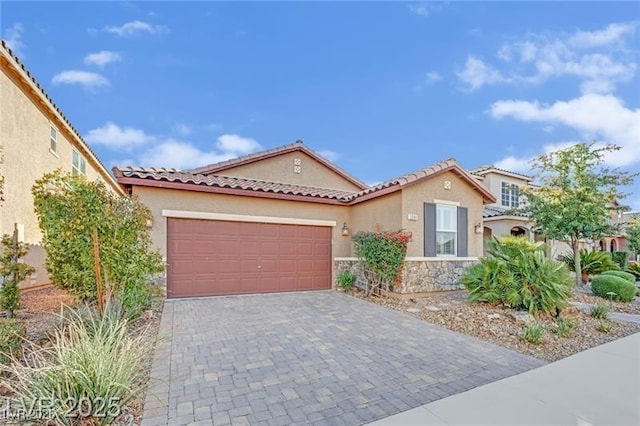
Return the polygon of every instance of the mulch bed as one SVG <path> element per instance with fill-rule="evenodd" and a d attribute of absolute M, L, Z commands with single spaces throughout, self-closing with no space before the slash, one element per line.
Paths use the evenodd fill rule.
<path fill-rule="evenodd" d="M 554 361 L 602 344 L 640 331 L 640 324 L 609 321 L 612 330 L 608 333 L 603 333 L 596 330 L 599 320 L 577 311 L 572 318 L 576 326 L 573 337 L 562 338 L 553 333 L 555 318 L 550 316 L 538 318 L 538 322 L 544 325 L 545 331 L 543 342 L 537 346 L 524 341 L 521 337 L 524 324 L 513 318 L 510 314 L 512 310 L 484 303 L 468 303 L 466 291 L 436 293 L 418 298 L 404 300 L 388 297 L 365 297 L 363 292 L 355 290 L 350 293 L 354 296 L 388 308 L 393 309 L 445 328 L 479 338 L 546 361 Z"/>

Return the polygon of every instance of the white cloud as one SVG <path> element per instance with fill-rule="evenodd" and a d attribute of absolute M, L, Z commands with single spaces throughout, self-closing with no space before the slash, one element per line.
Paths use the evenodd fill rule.
<path fill-rule="evenodd" d="M 626 36 L 634 33 L 636 28 L 636 24 L 630 23 L 612 23 L 603 29 L 590 32 L 588 31 L 579 31 L 569 38 L 569 43 L 574 46 L 582 48 L 598 47 L 619 42 Z"/>
<path fill-rule="evenodd" d="M 468 58 L 464 70 L 458 73 L 459 79 L 473 91 L 485 85 L 502 83 L 539 84 L 553 78 L 568 76 L 574 77 L 580 80 L 582 93 L 611 93 L 619 83 L 629 82 L 634 76 L 637 69 L 634 52 L 627 45 L 629 37 L 635 30 L 636 24 L 613 23 L 603 29 L 591 32 L 579 31 L 572 34 L 529 34 L 519 40 L 503 44 L 495 54 L 501 62 L 499 66 L 485 63 L 472 56 Z"/>
<path fill-rule="evenodd" d="M 340 155 L 338 152 L 331 150 L 326 149 L 328 150 L 322 150 L 318 151 L 318 154 L 331 162 L 335 162 L 339 159 Z"/>
<path fill-rule="evenodd" d="M 24 32 L 24 26 L 20 23 L 15 23 L 14 25 L 6 29 L 5 30 L 2 38 L 15 55 L 22 59 L 24 58 L 24 53 L 25 45 L 22 40 L 22 36 Z"/>
<path fill-rule="evenodd" d="M 112 149 L 122 149 L 128 151 L 145 144 L 154 140 L 154 137 L 147 135 L 144 131 L 130 127 L 122 127 L 112 122 L 107 122 L 104 126 L 90 130 L 83 138 L 90 144 L 104 145 Z"/>
<path fill-rule="evenodd" d="M 409 10 L 412 14 L 422 17 L 426 17 L 425 18 L 429 16 L 429 9 L 426 4 L 411 4 L 407 6 Z"/>
<path fill-rule="evenodd" d="M 262 148 L 260 144 L 255 139 L 242 137 L 236 134 L 224 134 L 217 138 L 216 145 L 218 149 L 226 153 L 242 155 L 257 151 Z"/>
<path fill-rule="evenodd" d="M 97 73 L 78 70 L 66 70 L 57 74 L 52 78 L 52 82 L 54 85 L 65 84 L 77 84 L 89 89 L 93 89 L 110 85 L 108 79 Z"/>
<path fill-rule="evenodd" d="M 235 153 L 212 151 L 203 151 L 190 143 L 173 139 L 166 139 L 144 153 L 140 156 L 139 163 L 146 166 L 165 167 L 171 167 L 181 169 L 188 169 L 215 163 L 237 157 Z"/>
<path fill-rule="evenodd" d="M 550 105 L 542 104 L 536 101 L 532 102 L 513 100 L 495 102 L 490 108 L 491 115 L 496 119 L 511 118 L 526 122 L 535 122 L 550 125 L 560 125 L 574 129 L 585 142 L 595 139 L 621 146 L 621 150 L 608 155 L 606 159 L 609 164 L 616 166 L 624 166 L 640 161 L 640 109 L 632 109 L 625 106 L 622 100 L 612 95 L 604 95 L 590 93 L 568 101 L 558 101 Z"/>
<path fill-rule="evenodd" d="M 532 163 L 536 156 L 524 157 L 518 157 L 510 155 L 495 163 L 495 167 L 505 170 L 524 173 L 527 174 L 531 172 Z M 544 145 L 542 152 L 546 154 L 567 148 L 578 143 L 574 141 L 569 142 L 558 142 Z"/>
<path fill-rule="evenodd" d="M 434 71 L 432 71 L 425 74 L 422 81 L 412 89 L 416 92 L 421 92 L 429 86 L 434 84 L 444 79 L 443 78 L 442 75 Z"/>
<path fill-rule="evenodd" d="M 481 60 L 473 56 L 469 56 L 463 69 L 456 72 L 456 74 L 461 81 L 465 84 L 470 91 L 476 90 L 485 85 L 491 85 L 505 82 L 509 80 L 496 69 L 488 65 Z"/>
<path fill-rule="evenodd" d="M 142 21 L 137 20 L 128 22 L 120 26 L 108 26 L 104 28 L 104 31 L 120 37 L 130 36 L 141 33 L 156 34 L 160 34 L 168 32 L 168 27 L 161 25 L 155 25 Z"/>
<path fill-rule="evenodd" d="M 103 50 L 98 52 L 92 53 L 85 56 L 84 61 L 85 65 L 94 65 L 103 68 L 109 63 L 121 61 L 123 59 L 119 53 L 112 51 Z"/>
<path fill-rule="evenodd" d="M 182 136 L 187 136 L 192 133 L 191 132 L 191 128 L 185 124 L 183 123 L 177 123 L 173 126 L 172 131 Z"/>

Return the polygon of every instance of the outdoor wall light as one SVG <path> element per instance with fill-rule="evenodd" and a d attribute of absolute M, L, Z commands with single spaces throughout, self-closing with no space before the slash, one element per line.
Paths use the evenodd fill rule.
<path fill-rule="evenodd" d="M 475 225 L 475 233 L 482 233 L 483 229 L 483 226 L 481 221 L 478 221 Z"/>
<path fill-rule="evenodd" d="M 349 236 L 350 232 L 350 231 L 348 227 L 346 222 L 344 222 L 342 228 L 341 227 L 341 232 L 342 236 Z"/>

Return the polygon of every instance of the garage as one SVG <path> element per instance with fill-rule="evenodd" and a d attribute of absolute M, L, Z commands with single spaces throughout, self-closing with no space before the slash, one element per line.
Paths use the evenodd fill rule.
<path fill-rule="evenodd" d="M 168 217 L 167 222 L 167 297 L 172 298 L 224 295 L 282 292 L 331 289 L 331 227 L 327 226 L 177 218 Z"/>

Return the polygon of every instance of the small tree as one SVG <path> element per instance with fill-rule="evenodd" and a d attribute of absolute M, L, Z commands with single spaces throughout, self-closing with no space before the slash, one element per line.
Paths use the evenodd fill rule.
<path fill-rule="evenodd" d="M 0 275 L 2 278 L 2 286 L 0 289 L 0 308 L 8 311 L 9 317 L 13 317 L 15 310 L 19 309 L 20 297 L 20 293 L 18 287 L 19 284 L 36 270 L 29 265 L 22 262 L 21 260 L 28 252 L 28 246 L 18 241 L 16 232 L 14 235 L 4 235 L 1 240 L 0 263 Z"/>
<path fill-rule="evenodd" d="M 565 149 L 541 155 L 534 160 L 533 165 L 539 172 L 537 176 L 540 186 L 529 186 L 523 191 L 528 201 L 524 209 L 529 215 L 535 226 L 545 237 L 567 242 L 571 246 L 574 256 L 576 279 L 577 286 L 581 284 L 581 265 L 579 249 L 579 240 L 584 239 L 598 239 L 613 232 L 614 228 L 609 219 L 613 202 L 624 197 L 618 190 L 618 186 L 630 184 L 634 176 L 616 169 L 609 169 L 604 166 L 604 154 L 618 150 L 617 146 L 594 147 L 595 143 L 574 145 Z"/>
<path fill-rule="evenodd" d="M 151 275 L 162 270 L 161 255 L 152 249 L 147 224 L 151 217 L 151 211 L 133 196 L 120 196 L 107 188 L 104 183 L 87 181 L 83 176 L 67 174 L 57 171 L 46 175 L 37 181 L 33 188 L 35 208 L 43 235 L 43 244 L 47 252 L 46 264 L 53 284 L 85 299 L 94 299 L 98 298 L 97 283 L 100 278 L 106 283 L 107 293 L 119 297 L 128 312 L 137 312 L 149 303 L 150 295 L 148 287 Z M 99 255 L 97 260 L 94 244 L 99 241 Z M 96 277 L 96 271 L 100 271 L 100 276 Z"/>
<path fill-rule="evenodd" d="M 627 243 L 629 248 L 634 252 L 636 256 L 640 253 L 640 221 L 634 219 L 625 226 L 626 236 Z"/>

